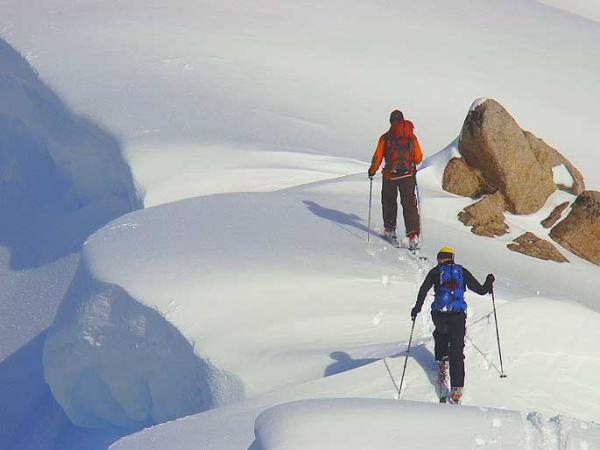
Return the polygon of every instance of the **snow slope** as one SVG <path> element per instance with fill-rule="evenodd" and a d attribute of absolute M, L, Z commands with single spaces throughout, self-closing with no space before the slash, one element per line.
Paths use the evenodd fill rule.
<path fill-rule="evenodd" d="M 136 428 L 132 420 L 139 417 L 157 422 L 165 416 L 154 416 L 152 410 L 178 398 L 193 399 L 192 391 L 205 398 L 190 407 L 196 411 L 342 371 L 399 353 L 395 343 L 408 332 L 408 313 L 425 268 L 376 238 L 370 246 L 365 243 L 365 180 L 363 174 L 270 193 L 225 194 L 201 197 L 151 208 L 125 216 L 92 236 L 85 245 L 83 269 L 52 330 L 46 346 L 46 375 L 55 394 L 73 421 L 85 425 L 87 417 L 101 415 L 103 421 Z M 564 289 L 565 279 L 588 280 L 597 288 L 596 266 L 577 260 L 568 265 L 537 261 L 507 251 L 502 242 L 475 237 L 453 218 L 465 201 L 435 189 L 442 162 L 450 156 L 450 148 L 421 172 L 427 252 L 453 241 L 462 260 L 482 279 L 484 268 L 498 275 L 498 298 L 505 350 L 505 364 L 512 377 L 503 395 L 488 390 L 497 377 L 496 344 L 489 303 L 471 299 L 472 322 L 484 317 L 469 329 L 469 388 L 464 402 L 490 406 L 566 414 L 591 421 L 600 414 L 598 393 L 587 388 L 593 384 L 599 360 L 593 356 L 599 317 L 584 306 L 572 305 L 573 293 L 590 289 L 582 281 L 579 288 Z M 171 375 L 154 381 L 158 367 L 171 367 L 159 358 L 148 358 L 144 347 L 154 348 L 157 342 L 166 346 L 165 354 L 182 354 L 177 367 L 210 362 L 224 376 L 206 385 L 187 385 Z M 406 399 L 431 400 L 432 386 L 426 373 L 413 371 L 407 379 Z M 430 322 L 424 314 L 417 330 L 423 351 L 419 362 L 428 373 L 432 358 Z M 194 349 L 185 356 L 156 332 L 172 323 Z M 372 391 L 370 395 L 390 397 L 389 374 L 381 369 L 379 376 L 383 391 Z M 77 381 L 84 375 L 109 389 L 94 389 Z M 133 298 L 144 305 L 131 314 L 122 312 Z M 541 378 L 550 386 L 559 386 L 565 397 L 539 387 Z M 564 301 L 535 298 L 536 291 L 547 292 Z M 182 414 L 190 405 L 175 404 L 174 417 Z M 68 360 L 63 354 L 79 353 L 78 360 Z M 150 380 L 150 394 L 138 392 Z M 482 240 L 487 244 L 485 256 L 479 253 Z M 545 311 L 543 323 L 535 320 L 541 310 Z M 575 336 L 576 347 L 563 336 Z M 578 299 L 591 305 L 593 296 Z M 180 392 L 167 399 L 162 392 Z M 565 335 L 548 331 L 561 327 Z M 130 297 L 112 294 L 124 290 Z M 154 318 L 156 309 L 164 320 Z M 556 370 L 548 376 L 548 366 Z M 374 215 L 379 220 L 379 206 Z"/>
<path fill-rule="evenodd" d="M 598 96 L 597 75 L 600 69 L 600 48 L 589 44 L 600 39 L 600 25 L 531 0 L 497 0 L 485 2 L 432 0 L 420 1 L 315 1 L 277 2 L 262 0 L 250 3 L 213 0 L 179 0 L 176 7 L 163 0 L 132 0 L 121 2 L 46 0 L 0 0 L 2 35 L 27 56 L 50 83 L 70 103 L 119 135 L 132 160 L 147 148 L 162 149 L 165 155 L 184 147 L 195 153 L 204 153 L 219 165 L 213 146 L 231 148 L 265 146 L 288 150 L 309 149 L 332 155 L 366 159 L 392 108 L 401 107 L 413 121 L 427 155 L 433 154 L 458 133 L 465 110 L 473 98 L 484 96 L 497 98 L 519 118 L 519 123 L 566 153 L 583 172 L 591 187 L 600 186 L 600 175 L 586 168 L 600 138 L 594 119 Z M 569 9 L 573 1 L 553 0 L 551 4 Z"/>
<path fill-rule="evenodd" d="M 20 54 L 0 38 L 0 186 L 0 209 L 2 213 L 0 224 L 0 384 L 0 448 L 27 448 L 27 440 L 34 447 L 45 446 L 72 426 L 51 394 L 43 376 L 42 351 L 46 333 L 63 298 L 79 262 L 78 251 L 86 237 L 109 221 L 140 206 L 130 169 L 122 157 L 118 141 L 90 121 L 72 113 Z"/>
<path fill-rule="evenodd" d="M 599 63 L 599 25 L 532 0 L 385 2 L 270 2 L 177 1 L 133 0 L 127 2 L 0 0 L 0 33 L 35 65 L 49 85 L 73 106 L 110 130 L 109 147 L 123 147 L 145 194 L 145 206 L 162 205 L 112 223 L 91 239 L 46 349 L 46 375 L 72 420 L 85 425 L 117 424 L 130 430 L 244 397 L 252 398 L 132 437 L 163 443 L 199 440 L 195 432 L 180 436 L 181 428 L 212 429 L 219 449 L 226 446 L 219 438 L 250 446 L 253 422 L 260 410 L 295 397 L 266 400 L 262 393 L 334 373 L 399 352 L 395 345 L 407 332 L 406 314 L 424 270 L 376 243 L 366 249 L 359 237 L 364 232 L 367 186 L 361 161 L 367 160 L 392 108 L 401 107 L 414 122 L 428 156 L 457 134 L 470 101 L 479 96 L 496 97 L 515 114 L 520 124 L 549 141 L 581 168 L 591 188 L 599 186 L 594 155 L 600 132 L 594 123 Z M 493 241 L 476 237 L 455 222 L 455 213 L 467 203 L 439 190 L 439 164 L 421 179 L 427 253 L 452 242 L 468 266 L 499 273 L 498 302 L 506 312 L 511 306 L 525 323 L 541 324 L 531 335 L 507 328 L 507 368 L 521 371 L 517 398 L 496 406 L 597 419 L 595 403 L 588 403 L 576 378 L 562 376 L 568 360 L 586 380 L 585 365 L 596 366 L 592 332 L 578 325 L 584 322 L 596 327 L 597 269 L 567 253 L 573 264 L 568 267 L 534 261 L 506 251 L 505 242 L 526 227 L 544 234 L 537 217 L 509 217 L 512 235 Z M 11 379 L 24 380 L 23 373 L 41 373 L 40 356 L 45 330 L 78 261 L 73 257 L 66 270 L 59 264 L 3 277 L 16 290 L 6 291 L 9 308 L 1 313 L 11 352 L 41 332 L 19 355 L 34 353 L 37 366 L 8 364 Z M 38 227 L 51 249 L 73 250 L 101 220 L 77 220 L 58 240 L 46 225 Z M 474 380 L 492 376 L 495 339 L 488 323 L 469 357 L 481 365 L 468 368 Z M 562 369 L 549 378 L 576 396 L 559 400 L 544 392 L 530 401 L 531 379 L 557 365 Z M 69 173 L 82 184 L 107 180 L 89 153 Z M 416 391 L 405 394 L 419 400 L 431 398 L 431 388 L 420 372 Z M 484 382 L 470 385 L 475 403 L 493 401 Z M 235 436 L 223 420 L 236 407 L 243 432 Z M 563 316 L 571 318 L 573 342 L 547 330 L 563 329 Z M 489 305 L 472 299 L 472 319 L 489 313 Z M 390 379 L 383 378 L 388 390 L 365 390 L 362 395 L 389 398 Z M 359 375 L 343 392 L 356 393 L 366 380 Z M 574 11 L 574 2 L 552 0 L 553 6 Z M 431 326 L 425 319 L 417 331 L 426 340 Z M 22 419 L 42 408 L 17 408 Z M 16 404 L 22 391 L 2 389 Z M 559 192 L 547 203 L 545 212 L 564 198 Z M 33 419 L 18 433 L 27 441 Z M 197 379 L 208 372 L 215 375 L 213 384 Z M 523 349 L 522 340 L 532 340 L 532 356 Z M 47 163 L 42 171 L 52 179 L 56 171 Z M 25 103 L 28 112 L 39 112 L 39 104 Z M 77 351 L 81 359 L 70 358 L 67 350 Z M 41 313 L 31 326 L 31 310 Z M 50 404 L 54 399 L 46 389 L 43 394 Z M 384 370 L 381 361 L 368 365 Z M 304 394 L 319 397 L 317 389 Z"/>
<path fill-rule="evenodd" d="M 571 0 L 567 1 L 563 0 L 538 0 L 542 3 L 580 16 L 600 23 L 600 2 L 597 0 Z"/>

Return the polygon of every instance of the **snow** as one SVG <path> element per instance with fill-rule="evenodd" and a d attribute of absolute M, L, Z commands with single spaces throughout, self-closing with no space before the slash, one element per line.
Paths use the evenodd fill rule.
<path fill-rule="evenodd" d="M 145 315 L 156 310 L 194 346 L 186 358 L 207 361 L 240 382 L 234 390 L 250 400 L 278 389 L 379 362 L 378 385 L 366 395 L 391 399 L 389 373 L 382 368 L 381 358 L 388 358 L 397 377 L 402 364 L 395 342 L 408 334 L 408 313 L 428 266 L 419 263 L 375 237 L 371 245 L 366 244 L 365 189 L 369 183 L 363 173 L 273 192 L 210 195 L 172 203 L 129 214 L 97 232 L 86 243 L 83 256 L 89 271 L 82 289 L 61 312 L 46 345 L 47 376 L 58 398 L 62 389 L 81 400 L 81 410 L 66 409 L 75 422 L 96 411 L 95 404 L 115 403 L 122 410 L 144 411 L 145 403 L 160 408 L 160 398 L 134 397 L 134 385 L 126 385 L 116 393 L 114 388 L 103 399 L 89 398 L 90 390 L 76 384 L 79 361 L 86 359 L 85 370 L 99 375 L 105 384 L 133 383 L 111 367 L 149 377 L 150 372 L 131 355 L 127 360 L 95 357 L 97 348 L 80 343 L 79 335 L 87 323 L 98 324 L 98 313 L 86 306 L 97 301 L 96 282 L 120 286 L 133 298 L 147 306 L 135 314 Z M 454 219 L 465 200 L 436 190 L 439 168 L 430 161 L 420 174 L 426 237 L 425 252 L 432 255 L 452 234 L 459 257 L 482 280 L 485 271 L 497 273 L 497 299 L 504 349 L 504 363 L 510 382 L 490 393 L 489 384 L 499 382 L 495 335 L 489 300 L 470 296 L 470 316 L 472 321 L 467 342 L 468 384 L 464 403 L 554 414 L 559 413 L 585 420 L 598 418 L 600 401 L 589 389 L 600 366 L 593 347 L 600 317 L 586 306 L 574 304 L 573 299 L 597 309 L 590 293 L 599 286 L 594 265 L 574 260 L 567 268 L 552 263 L 527 259 L 506 249 L 501 241 L 491 241 L 482 255 L 476 239 Z M 432 360 L 431 320 L 423 313 L 417 322 L 417 366 L 408 373 L 402 399 L 430 401 L 433 393 L 428 373 Z M 116 314 L 93 333 L 114 340 L 110 335 L 118 332 L 121 345 L 130 346 L 119 330 L 131 328 L 122 314 Z M 75 362 L 59 358 L 51 349 L 75 345 L 82 357 Z M 217 382 L 218 390 L 211 386 L 191 386 L 216 404 L 222 384 Z M 166 392 L 183 386 L 167 376 L 158 390 Z M 512 229 L 524 221 L 539 222 L 540 217 L 510 218 Z M 110 412 L 103 419 L 123 426 L 128 422 Z M 578 336 L 581 329 L 587 329 L 585 343 L 576 338 L 576 346 L 564 336 Z M 245 412 L 249 428 L 260 409 L 253 408 Z M 565 396 L 540 388 L 542 377 L 544 386 L 554 386 Z M 115 309 L 125 300 L 117 296 L 110 300 Z M 74 378 L 50 372 L 56 366 Z M 137 337 L 142 347 L 152 334 Z M 345 386 L 350 395 L 356 394 L 356 385 Z M 566 278 L 576 279 L 576 286 L 563 284 Z M 379 223 L 380 210 L 378 204 L 373 215 Z M 223 441 L 214 448 L 228 448 Z M 536 320 L 543 310 L 544 322 Z"/>
<path fill-rule="evenodd" d="M 149 207 L 180 200 L 195 196 L 234 192 L 265 192 L 274 191 L 307 183 L 334 178 L 350 173 L 365 172 L 368 167 L 366 163 L 358 160 L 335 157 L 303 151 L 277 151 L 271 148 L 234 148 L 223 146 L 201 147 L 175 146 L 169 150 L 169 158 L 165 159 L 164 151 L 160 148 L 144 148 L 132 155 L 132 162 L 137 180 L 144 189 L 144 205 Z"/>
<path fill-rule="evenodd" d="M 580 16 L 587 19 L 596 21 L 600 23 L 600 3 L 596 0 L 571 0 L 567 1 L 563 0 L 537 0 L 542 3 Z"/>
<path fill-rule="evenodd" d="M 261 0 L 250 5 L 236 2 L 181 0 L 175 8 L 164 0 L 133 0 L 115 3 L 56 0 L 1 0 L 3 37 L 29 57 L 48 82 L 72 105 L 118 135 L 131 159 L 148 147 L 164 149 L 165 156 L 171 148 L 184 147 L 211 155 L 215 144 L 231 148 L 265 146 L 281 149 L 311 149 L 325 154 L 366 160 L 392 109 L 400 107 L 413 122 L 426 154 L 431 155 L 458 134 L 464 115 L 474 98 L 487 97 L 499 100 L 518 117 L 520 123 L 570 158 L 577 167 L 585 167 L 600 138 L 594 119 L 600 49 L 586 44 L 599 40 L 599 26 L 531 0 L 492 1 L 484 4 L 461 0 L 450 3 L 442 0 L 383 2 L 301 0 L 290 4 Z M 589 187 L 600 186 L 600 176 L 593 171 L 585 174 Z M 402 53 L 398 55 L 398 29 L 402 30 Z"/>
<path fill-rule="evenodd" d="M 297 450 L 331 450 L 375 448 L 383 450 L 396 448 L 409 444 L 412 449 L 425 449 L 438 448 L 441 444 L 445 448 L 458 450 L 481 447 L 499 449 L 535 448 L 554 449 L 565 448 L 562 442 L 567 441 L 570 449 L 585 448 L 587 438 L 600 436 L 600 424 L 591 424 L 592 429 L 583 431 L 582 426 L 586 423 L 570 422 L 564 423 L 564 418 L 547 421 L 540 420 L 538 416 L 523 417 L 520 413 L 513 411 L 446 405 L 442 406 L 417 402 L 396 402 L 392 400 L 354 399 L 329 399 L 325 400 L 307 400 L 279 405 L 264 412 L 257 418 L 255 431 L 256 437 L 251 450 Z M 444 433 L 432 432 L 432 417 L 444 423 Z"/>
<path fill-rule="evenodd" d="M 472 103 L 469 109 L 470 112 L 475 110 L 478 106 L 482 105 L 486 100 L 489 100 L 486 98 L 478 98 Z"/>
<path fill-rule="evenodd" d="M 391 402 L 402 367 L 410 323 L 408 313 L 428 266 L 374 238 L 365 243 L 368 185 L 365 170 L 378 136 L 385 130 L 390 110 L 400 107 L 413 122 L 427 157 L 418 176 L 427 256 L 450 244 L 479 279 L 494 271 L 506 380 L 498 378 L 495 333 L 489 299 L 470 296 L 465 407 L 459 410 L 476 432 L 457 438 L 486 447 L 509 429 L 549 448 L 557 441 L 590 448 L 598 445 L 598 390 L 594 387 L 599 358 L 592 344 L 598 341 L 597 268 L 559 247 L 571 263 L 541 262 L 507 250 L 505 245 L 527 229 L 546 239 L 549 233 L 538 223 L 557 205 L 574 197 L 556 191 L 539 213 L 528 216 L 506 216 L 511 233 L 495 240 L 474 236 L 455 217 L 470 201 L 442 191 L 441 174 L 449 158 L 458 155 L 455 140 L 473 98 L 484 96 L 501 101 L 523 126 L 561 150 L 584 173 L 588 187 L 600 186 L 600 176 L 593 168 L 600 131 L 594 122 L 600 64 L 598 23 L 563 12 L 561 8 L 594 19 L 594 3 L 547 0 L 555 9 L 532 0 L 387 2 L 241 2 L 138 0 L 125 2 L 1 0 L 0 34 L 23 54 L 23 58 L 0 43 L 1 136 L 20 150 L 2 146 L 2 179 L 12 179 L 13 203 L 3 206 L 0 320 L 0 406 L 0 448 L 105 448 L 120 435 L 184 416 L 189 417 L 144 430 L 114 444 L 114 448 L 185 448 L 238 449 L 253 446 L 255 421 L 262 446 L 318 445 L 305 417 L 318 417 L 321 405 L 341 410 L 338 432 L 349 437 L 375 414 L 426 444 L 431 435 L 410 424 L 421 413 L 436 423 L 445 424 L 431 382 L 432 324 L 425 313 L 419 317 L 402 400 Z M 373 222 L 380 231 L 379 182 L 374 183 Z M 112 219 L 140 206 L 139 193 L 146 208 L 124 216 L 89 235 Z M 327 397 L 349 397 L 341 403 L 319 403 Z M 310 398 L 312 407 L 282 404 Z M 289 439 L 296 428 L 307 431 Z M 47 84 L 26 63 L 31 62 Z"/>
<path fill-rule="evenodd" d="M 561 164 L 552 168 L 553 175 L 553 179 L 555 184 L 565 186 L 566 188 L 570 188 L 574 185 L 574 180 L 571 174 L 565 165 Z"/>
<path fill-rule="evenodd" d="M 2 189 L 0 204 L 3 214 L 0 226 L 0 358 L 0 448 L 43 448 L 60 439 L 60 435 L 72 431 L 72 425 L 50 392 L 43 375 L 42 354 L 46 333 L 63 298 L 79 262 L 78 249 L 90 234 L 109 221 L 140 206 L 129 168 L 121 156 L 119 145 L 113 137 L 90 121 L 72 113 L 40 78 L 27 61 L 6 43 L 0 39 L 0 90 L 3 100 L 0 106 L 0 182 Z"/>

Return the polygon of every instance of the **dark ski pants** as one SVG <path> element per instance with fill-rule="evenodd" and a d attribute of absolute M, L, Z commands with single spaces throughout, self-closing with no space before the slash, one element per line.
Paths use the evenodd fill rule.
<path fill-rule="evenodd" d="M 395 230 L 397 222 L 397 211 L 398 207 L 397 203 L 398 191 L 400 194 L 400 198 L 403 212 L 406 234 L 413 231 L 420 235 L 420 222 L 416 194 L 415 196 L 416 181 L 414 175 L 396 180 L 390 180 L 383 177 L 382 192 L 382 205 L 384 226 L 386 230 Z"/>
<path fill-rule="evenodd" d="M 466 324 L 466 314 L 463 312 L 440 312 L 432 311 L 431 315 L 435 326 L 433 334 L 435 343 L 435 359 L 438 361 L 449 359 L 451 387 L 463 387 L 465 375 L 464 366 L 464 343 Z"/>

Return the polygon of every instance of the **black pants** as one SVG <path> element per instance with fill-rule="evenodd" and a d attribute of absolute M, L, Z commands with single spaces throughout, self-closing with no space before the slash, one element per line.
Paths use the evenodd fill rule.
<path fill-rule="evenodd" d="M 382 192 L 382 205 L 384 226 L 386 230 L 395 230 L 397 222 L 397 203 L 398 191 L 400 194 L 400 198 L 403 211 L 406 234 L 413 231 L 420 235 L 419 214 L 417 204 L 417 199 L 415 194 L 416 182 L 414 175 L 396 180 L 389 180 L 383 177 Z"/>
<path fill-rule="evenodd" d="M 435 327 L 433 334 L 435 343 L 435 360 L 440 361 L 445 359 L 449 359 L 451 387 L 463 387 L 465 375 L 464 366 L 464 342 L 466 323 L 466 315 L 464 312 L 458 313 L 437 312 L 433 311 L 431 314 Z"/>

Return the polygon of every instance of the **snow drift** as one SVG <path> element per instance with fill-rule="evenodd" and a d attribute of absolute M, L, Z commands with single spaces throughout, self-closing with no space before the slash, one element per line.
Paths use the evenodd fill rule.
<path fill-rule="evenodd" d="M 243 390 L 238 380 L 213 366 L 209 361 L 198 358 L 187 340 L 155 310 L 134 301 L 123 288 L 94 280 L 84 263 L 78 271 L 48 336 L 44 352 L 45 375 L 54 395 L 75 425 L 90 427 L 105 427 L 110 425 L 133 430 L 207 409 L 241 397 Z"/>
<path fill-rule="evenodd" d="M 55 260 L 76 250 L 89 234 L 113 218 L 141 206 L 129 167 L 123 159 L 118 141 L 90 121 L 72 114 L 55 94 L 45 85 L 27 62 L 4 41 L 0 39 L 0 95 L 3 100 L 0 106 L 0 177 L 3 187 L 0 197 L 3 219 L 0 225 L 0 242 L 11 249 L 11 265 L 16 268 L 36 267 Z"/>
<path fill-rule="evenodd" d="M 560 450 L 589 448 L 588 441 L 597 442 L 600 437 L 600 424 L 577 421 L 560 416 L 547 420 L 535 413 L 526 415 L 515 411 L 450 405 L 439 405 L 417 402 L 370 399 L 347 399 L 307 400 L 280 405 L 263 412 L 256 420 L 255 434 L 256 438 L 250 450 L 359 450 L 366 449 L 389 450 L 404 448 L 428 450 L 442 446 L 446 449 L 464 450 L 482 447 L 501 450 L 531 449 Z"/>
<path fill-rule="evenodd" d="M 0 448 L 48 448 L 67 430 L 72 430 L 72 426 L 52 395 L 43 377 L 42 352 L 46 333 L 76 269 L 80 246 L 90 234 L 117 216 L 141 206 L 129 167 L 123 158 L 119 141 L 91 121 L 74 114 L 41 79 L 25 58 L 0 38 L 0 186 L 0 275 L 2 282 L 0 301 L 0 438 Z"/>

